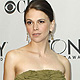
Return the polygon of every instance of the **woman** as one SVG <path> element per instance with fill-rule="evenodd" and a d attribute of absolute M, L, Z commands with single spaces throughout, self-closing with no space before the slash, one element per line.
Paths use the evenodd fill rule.
<path fill-rule="evenodd" d="M 49 3 L 45 0 L 34 0 L 30 2 L 25 11 L 24 17 L 24 21 L 26 26 L 27 31 L 31 39 L 31 42 L 27 45 L 18 49 L 14 50 L 11 51 L 7 53 L 5 60 L 4 67 L 4 80 L 70 80 L 70 65 L 68 60 L 64 57 L 63 56 L 56 53 L 51 50 L 49 46 L 48 40 L 49 36 L 53 30 L 54 28 L 55 23 L 54 18 L 53 11 Z"/>

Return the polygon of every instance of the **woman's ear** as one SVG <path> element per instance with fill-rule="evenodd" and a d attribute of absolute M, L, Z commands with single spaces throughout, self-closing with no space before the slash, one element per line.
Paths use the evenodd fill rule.
<path fill-rule="evenodd" d="M 50 28 L 51 33 L 54 29 L 55 24 L 55 20 L 54 19 L 51 23 Z"/>

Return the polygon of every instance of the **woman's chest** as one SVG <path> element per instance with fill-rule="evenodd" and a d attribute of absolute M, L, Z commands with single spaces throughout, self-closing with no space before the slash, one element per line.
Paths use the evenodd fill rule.
<path fill-rule="evenodd" d="M 31 57 L 27 58 L 23 57 L 25 58 L 20 59 L 18 63 L 16 65 L 16 74 L 18 74 L 22 72 L 24 72 L 30 70 L 39 70 L 46 69 L 55 70 L 59 70 L 63 72 L 64 73 L 65 72 L 64 67 L 61 62 L 57 59 L 53 57 L 43 58 L 39 58 Z"/>

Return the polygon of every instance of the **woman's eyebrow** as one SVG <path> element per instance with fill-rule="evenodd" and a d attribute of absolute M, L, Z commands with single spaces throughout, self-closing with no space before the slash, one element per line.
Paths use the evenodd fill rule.
<path fill-rule="evenodd" d="M 29 20 L 33 21 L 30 19 L 26 19 L 26 21 Z"/>
<path fill-rule="evenodd" d="M 42 18 L 40 19 L 37 20 L 47 20 Z"/>

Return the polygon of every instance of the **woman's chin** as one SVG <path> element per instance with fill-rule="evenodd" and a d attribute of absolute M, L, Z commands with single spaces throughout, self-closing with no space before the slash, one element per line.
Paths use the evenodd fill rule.
<path fill-rule="evenodd" d="M 38 38 L 34 38 L 36 39 L 32 39 L 31 41 L 37 43 L 44 42 L 48 39 L 44 38 L 45 39 Z"/>
<path fill-rule="evenodd" d="M 43 40 L 38 39 L 40 40 L 31 40 L 36 43 L 39 43 Z"/>

